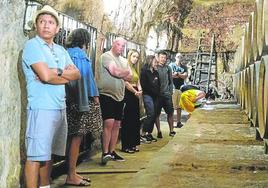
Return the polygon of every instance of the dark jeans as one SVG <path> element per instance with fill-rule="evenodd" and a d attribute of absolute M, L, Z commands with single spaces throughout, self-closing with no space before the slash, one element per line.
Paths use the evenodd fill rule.
<path fill-rule="evenodd" d="M 153 99 L 151 96 L 147 95 L 143 95 L 143 100 L 146 113 L 147 117 L 145 119 L 143 123 L 143 132 L 153 133 L 152 132 L 153 130 L 156 117 L 156 113 L 157 99 Z"/>

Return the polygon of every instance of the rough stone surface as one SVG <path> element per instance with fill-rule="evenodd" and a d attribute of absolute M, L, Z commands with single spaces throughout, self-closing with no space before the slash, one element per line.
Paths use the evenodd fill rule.
<path fill-rule="evenodd" d="M 21 110 L 22 108 L 21 95 L 20 84 L 18 76 L 20 49 L 21 51 L 25 39 L 23 32 L 23 25 L 24 5 L 24 1 L 11 1 L 5 0 L 0 2 L 1 11 L 0 12 L 0 23 L 1 27 L 0 32 L 1 39 L 0 40 L 0 76 L 1 74 L 0 85 L 0 125 L 1 130 L 0 134 L 0 188 L 11 187 L 9 188 L 19 187 L 19 183 L 21 167 L 20 160 L 20 149 L 21 145 L 20 134 L 25 131 L 21 124 L 22 118 Z"/>
<path fill-rule="evenodd" d="M 214 33 L 216 42 L 216 47 L 217 51 L 222 52 L 235 51 L 240 41 L 245 23 L 248 22 L 250 13 L 254 11 L 254 6 L 255 0 L 225 1 L 227 0 L 211 1 L 195 0 L 193 4 L 190 12 L 185 21 L 182 31 L 183 32 L 181 51 L 193 51 L 193 49 L 197 49 L 197 40 L 201 35 L 206 38 L 208 45 L 210 38 Z"/>

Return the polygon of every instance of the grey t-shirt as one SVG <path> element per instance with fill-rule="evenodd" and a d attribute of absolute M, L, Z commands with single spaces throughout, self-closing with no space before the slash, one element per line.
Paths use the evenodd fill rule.
<path fill-rule="evenodd" d="M 120 56 L 118 57 L 114 56 L 111 51 L 108 51 L 101 55 L 100 59 L 99 74 L 99 79 L 97 80 L 97 84 L 99 89 L 99 93 L 113 98 L 114 100 L 118 101 L 122 101 L 124 97 L 125 91 L 125 84 L 123 79 L 119 78 L 113 76 L 109 73 L 108 68 L 109 63 L 114 62 L 118 67 L 123 68 L 128 68 L 128 64 L 126 59 Z"/>

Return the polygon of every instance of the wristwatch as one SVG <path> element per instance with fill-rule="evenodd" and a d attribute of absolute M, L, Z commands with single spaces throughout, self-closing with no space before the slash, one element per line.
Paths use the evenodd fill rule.
<path fill-rule="evenodd" d="M 63 70 L 59 68 L 57 68 L 57 75 L 60 76 L 63 74 Z"/>

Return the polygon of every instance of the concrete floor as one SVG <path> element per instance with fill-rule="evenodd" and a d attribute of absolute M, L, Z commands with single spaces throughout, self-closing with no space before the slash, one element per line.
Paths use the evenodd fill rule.
<path fill-rule="evenodd" d="M 126 162 L 110 162 L 105 166 L 99 166 L 101 153 L 97 154 L 87 161 L 82 163 L 78 167 L 78 172 L 82 173 L 92 179 L 91 187 L 98 188 L 114 187 L 115 188 L 124 188 L 128 187 L 137 188 L 143 188 L 147 187 L 162 188 L 169 187 L 173 188 L 187 187 L 208 188 L 253 187 L 268 187 L 268 155 L 264 155 L 263 141 L 255 141 L 255 128 L 250 127 L 246 115 L 240 110 L 238 106 L 229 104 L 224 105 L 220 104 L 210 106 L 195 111 L 187 122 L 184 127 L 175 130 L 178 132 L 174 138 L 168 137 L 168 127 L 166 122 L 161 122 L 162 130 L 164 134 L 164 138 L 155 143 L 149 144 L 142 144 L 138 153 L 132 154 L 119 153 L 125 157 Z M 52 188 L 63 187 L 66 176 L 64 175 L 53 181 Z"/>

